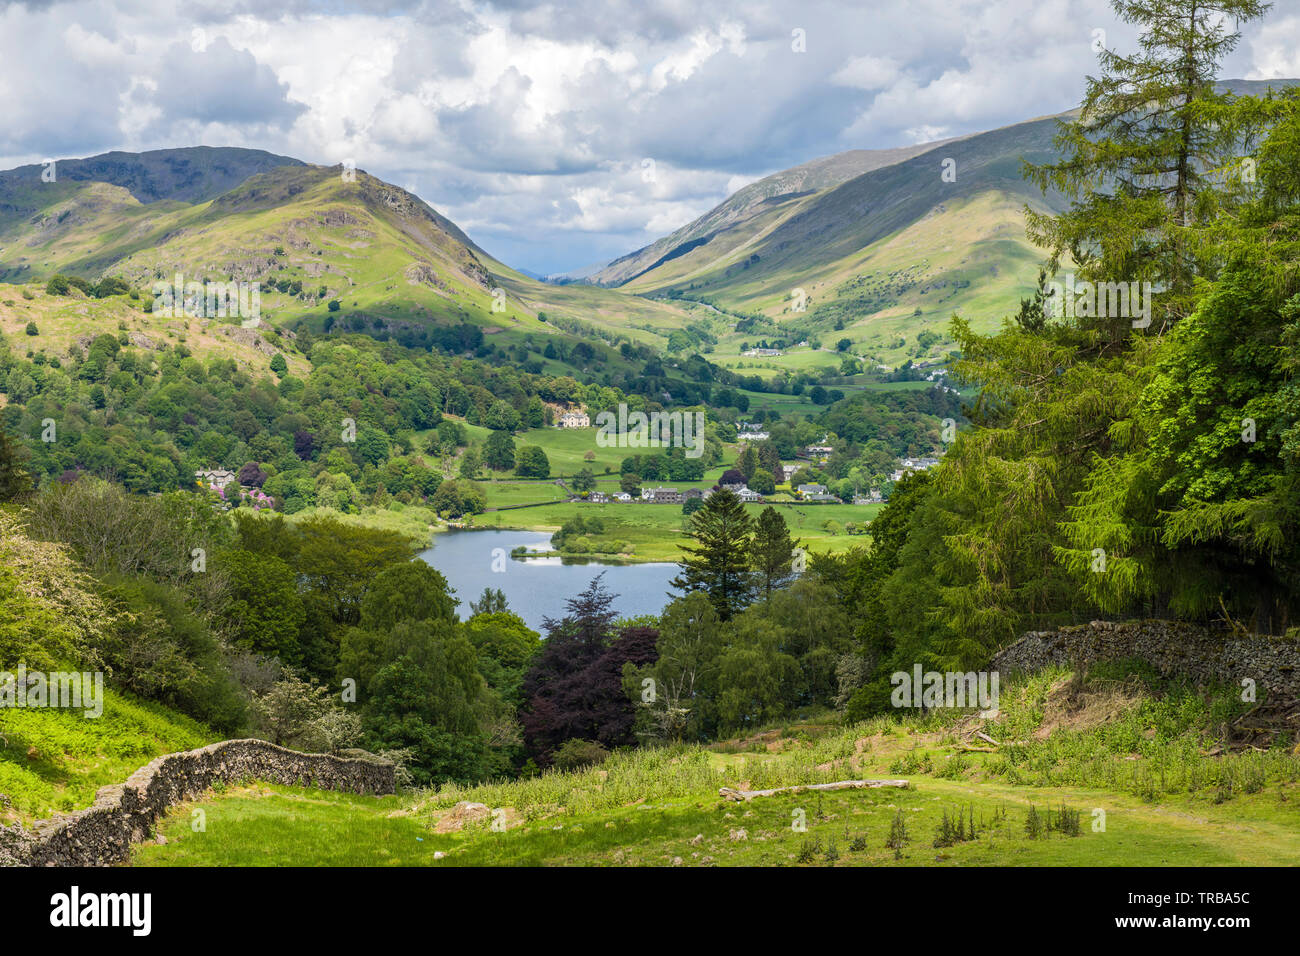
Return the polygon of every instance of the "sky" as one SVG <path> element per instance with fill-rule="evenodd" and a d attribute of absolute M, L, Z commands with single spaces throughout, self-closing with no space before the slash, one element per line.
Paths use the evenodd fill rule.
<path fill-rule="evenodd" d="M 510 265 L 545 275 L 601 263 L 638 248 L 703 214 L 738 188 L 767 174 L 843 150 L 895 147 L 988 129 L 1073 108 L 1095 66 L 1094 43 L 1132 50 L 1135 36 L 1103 0 L 792 0 L 575 0 L 563 3 L 471 2 L 198 0 L 179 11 L 172 0 L 0 1 L 0 167 L 101 153 L 196 145 L 254 147 L 329 166 L 343 161 L 412 191 L 461 226 L 481 247 Z M 1300 1 L 1280 0 L 1262 22 L 1249 23 L 1221 75 L 1260 79 L 1300 76 Z"/>

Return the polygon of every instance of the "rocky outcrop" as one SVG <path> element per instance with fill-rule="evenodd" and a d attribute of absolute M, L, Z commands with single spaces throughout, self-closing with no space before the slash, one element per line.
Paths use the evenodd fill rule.
<path fill-rule="evenodd" d="M 1122 622 L 1097 621 L 1051 631 L 1029 632 L 994 656 L 991 667 L 999 672 L 1036 671 L 1051 665 L 1078 666 L 1096 661 L 1134 659 L 1145 661 L 1165 676 L 1185 676 L 1194 680 L 1240 686 L 1244 678 L 1255 680 L 1258 690 L 1268 692 L 1269 697 L 1292 701 L 1300 700 L 1300 642 L 1293 638 L 1236 634 L 1226 629 L 1166 620 L 1138 620 Z"/>
<path fill-rule="evenodd" d="M 324 754 L 303 754 L 258 739 L 224 741 L 197 750 L 161 756 L 134 773 L 125 783 L 101 788 L 90 808 L 35 823 L 32 828 L 0 827 L 0 865 L 35 866 L 94 866 L 120 862 L 128 857 L 131 844 L 142 841 L 151 831 L 156 820 L 175 804 L 197 797 L 217 783 L 256 779 L 275 783 L 379 795 L 395 793 L 395 771 L 393 763 L 369 755 L 344 757 Z"/>

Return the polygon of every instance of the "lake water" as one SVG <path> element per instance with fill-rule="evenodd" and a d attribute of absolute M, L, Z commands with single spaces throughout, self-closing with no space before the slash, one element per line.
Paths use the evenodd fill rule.
<path fill-rule="evenodd" d="M 607 564 L 597 562 L 577 563 L 571 559 L 547 558 L 519 560 L 509 557 L 511 550 L 521 545 L 531 549 L 549 549 L 550 534 L 542 532 L 493 530 L 452 531 L 434 535 L 434 545 L 419 556 L 445 576 L 461 603 L 458 610 L 463 620 L 469 613 L 468 603 L 479 598 L 485 588 L 501 589 L 507 597 L 509 609 L 520 616 L 532 628 L 543 633 L 544 617 L 562 618 L 566 612 L 565 602 L 587 588 L 595 576 L 604 570 L 604 586 L 617 596 L 612 607 L 621 615 L 658 614 L 671 599 L 669 582 L 680 570 L 671 563 Z"/>

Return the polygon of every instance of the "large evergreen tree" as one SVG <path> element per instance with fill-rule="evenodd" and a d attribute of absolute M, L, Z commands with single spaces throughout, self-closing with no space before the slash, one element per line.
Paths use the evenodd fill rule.
<path fill-rule="evenodd" d="M 759 588 L 765 597 L 770 596 L 773 589 L 781 586 L 792 577 L 795 552 L 799 542 L 792 538 L 785 520 L 775 508 L 768 506 L 759 514 L 750 548 L 751 563 Z"/>
<path fill-rule="evenodd" d="M 1198 236 L 1220 207 L 1222 171 L 1237 155 L 1245 132 L 1229 93 L 1214 87 L 1219 65 L 1239 40 L 1238 25 L 1261 16 L 1270 6 L 1257 0 L 1111 0 L 1116 15 L 1141 29 L 1138 52 L 1128 56 L 1104 47 L 1098 52 L 1102 75 L 1090 78 L 1077 120 L 1062 123 L 1056 143 L 1065 158 L 1048 165 L 1025 164 L 1026 177 L 1045 190 L 1056 188 L 1074 201 L 1070 209 L 1058 216 L 1027 209 L 1030 238 L 1051 251 L 1050 266 L 1054 273 L 1068 256 L 1085 282 L 1154 282 L 1162 292 L 1153 321 L 1154 329 L 1191 311 L 1192 278 L 1212 267 Z M 1128 338 L 1130 320 L 1113 316 L 1084 323 L 1096 328 L 1103 344 Z"/>
<path fill-rule="evenodd" d="M 695 544 L 682 546 L 686 555 L 679 563 L 683 572 L 671 581 L 672 586 L 687 593 L 698 590 L 706 592 L 722 620 L 728 620 L 748 603 L 750 598 L 749 565 L 749 551 L 754 525 L 738 496 L 725 489 L 719 489 L 710 496 L 705 505 L 690 516 L 690 534 Z"/>

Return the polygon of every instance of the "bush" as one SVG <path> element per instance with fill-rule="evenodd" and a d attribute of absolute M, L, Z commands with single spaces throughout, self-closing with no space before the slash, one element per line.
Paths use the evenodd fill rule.
<path fill-rule="evenodd" d="M 25 329 L 27 335 L 32 336 L 40 335 L 36 324 L 33 320 L 28 322 Z"/>
<path fill-rule="evenodd" d="M 603 763 L 609 755 L 608 751 L 600 742 L 573 738 L 566 741 L 552 753 L 553 766 L 562 771 L 576 770 Z"/>

